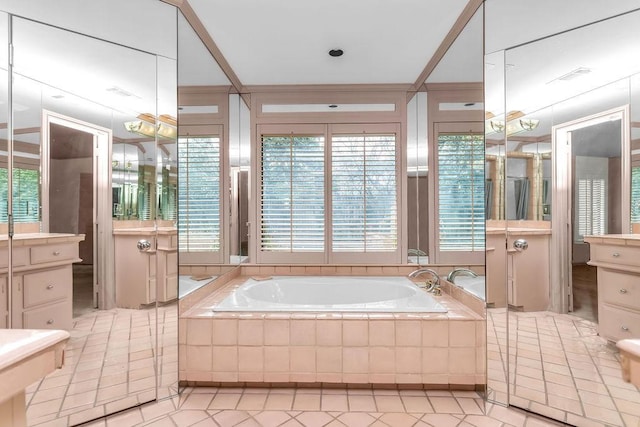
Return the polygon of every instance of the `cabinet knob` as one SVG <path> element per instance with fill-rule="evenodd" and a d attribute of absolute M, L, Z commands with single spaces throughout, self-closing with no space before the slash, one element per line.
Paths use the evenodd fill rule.
<path fill-rule="evenodd" d="M 137 242 L 137 249 L 142 252 L 145 252 L 151 249 L 151 242 L 147 240 L 143 239 Z"/>
<path fill-rule="evenodd" d="M 629 331 L 629 328 L 628 327 L 623 325 L 622 327 L 621 325 L 621 330 L 625 331 L 625 332 Z"/>
<path fill-rule="evenodd" d="M 620 254 L 616 252 L 615 252 L 611 255 L 616 258 L 621 256 L 620 255 Z"/>
<path fill-rule="evenodd" d="M 54 320 L 52 319 L 48 319 L 46 323 L 49 325 L 52 325 L 54 322 Z"/>
<path fill-rule="evenodd" d="M 49 290 L 50 290 L 54 288 L 54 285 L 50 284 L 45 288 Z"/>
<path fill-rule="evenodd" d="M 54 250 L 53 255 L 56 256 L 60 255 L 60 251 L 55 251 Z"/>
<path fill-rule="evenodd" d="M 628 291 L 624 288 L 620 288 L 622 289 L 619 289 L 619 292 L 622 294 L 626 294 L 627 292 Z"/>
<path fill-rule="evenodd" d="M 528 242 L 524 239 L 518 239 L 513 242 L 513 247 L 518 251 L 523 251 L 527 249 L 528 247 Z"/>

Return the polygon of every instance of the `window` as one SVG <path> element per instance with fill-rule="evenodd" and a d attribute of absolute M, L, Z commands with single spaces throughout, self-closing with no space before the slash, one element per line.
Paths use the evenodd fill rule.
<path fill-rule="evenodd" d="M 580 156 L 575 156 L 574 169 L 575 176 L 574 207 L 574 216 L 573 237 L 574 243 L 584 243 L 584 235 L 597 235 L 607 233 L 608 212 L 607 211 L 608 189 L 609 159 L 604 157 Z"/>
<path fill-rule="evenodd" d="M 397 217 L 396 152 L 395 135 L 348 135 L 332 136 L 332 243 L 334 252 L 388 252 L 397 250 Z"/>
<path fill-rule="evenodd" d="M 439 133 L 438 137 L 437 156 L 438 178 L 438 214 L 439 252 L 457 252 L 464 251 L 477 252 L 485 250 L 484 232 L 485 228 L 485 199 L 484 192 L 485 182 L 484 167 L 485 163 L 484 152 L 484 140 L 483 135 L 475 134 L 447 134 Z"/>
<path fill-rule="evenodd" d="M 14 222 L 38 222 L 40 219 L 40 204 L 39 206 L 40 195 L 39 171 L 35 169 L 29 169 L 13 168 L 13 192 L 14 196 L 13 203 Z M 4 188 L 4 194 L 0 195 L 4 203 L 0 207 L 0 221 L 7 222 L 8 196 L 6 192 L 8 188 L 7 168 L 0 168 L 0 188 Z"/>
<path fill-rule="evenodd" d="M 640 167 L 633 167 L 631 175 L 632 175 L 631 192 L 631 223 L 640 223 Z"/>
<path fill-rule="evenodd" d="M 606 233 L 606 183 L 605 179 L 579 179 L 578 182 L 576 218 L 578 226 L 574 238 L 575 243 L 583 243 L 585 235 L 598 235 Z"/>
<path fill-rule="evenodd" d="M 399 262 L 398 225 L 398 182 L 396 133 L 380 132 L 365 132 L 361 129 L 396 129 L 396 125 L 291 125 L 297 132 L 287 135 L 281 133 L 261 131 L 261 173 L 258 191 L 260 202 L 259 213 L 258 262 L 316 263 L 377 262 Z M 286 125 L 266 126 L 262 129 L 288 129 Z"/>
<path fill-rule="evenodd" d="M 220 137 L 180 137 L 178 141 L 178 153 L 180 161 L 178 166 L 179 248 L 180 252 L 220 252 Z"/>
<path fill-rule="evenodd" d="M 324 157 L 324 136 L 316 136 L 289 135 L 290 136 L 262 136 L 262 143 L 261 232 L 260 243 L 262 251 L 275 252 L 323 252 L 325 247 L 324 236 L 324 176 L 325 172 Z"/>

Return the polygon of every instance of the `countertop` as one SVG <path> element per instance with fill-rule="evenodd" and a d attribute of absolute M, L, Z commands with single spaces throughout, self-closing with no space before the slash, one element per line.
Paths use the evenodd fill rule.
<path fill-rule="evenodd" d="M 640 234 L 608 234 L 606 235 L 592 235 L 584 236 L 584 241 L 593 244 L 608 244 L 628 246 L 640 246 Z"/>
<path fill-rule="evenodd" d="M 52 372 L 63 365 L 63 354 L 64 346 L 70 336 L 69 332 L 60 330 L 8 329 L 0 329 L 0 403 L 20 393 L 24 393 L 25 388 L 34 382 Z"/>

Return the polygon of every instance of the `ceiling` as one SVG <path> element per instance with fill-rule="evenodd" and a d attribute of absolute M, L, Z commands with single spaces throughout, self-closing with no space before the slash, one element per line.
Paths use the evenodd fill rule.
<path fill-rule="evenodd" d="M 179 85 L 222 85 L 232 83 L 239 89 L 254 85 L 341 84 L 421 84 L 425 82 L 482 82 L 482 9 L 476 11 L 482 2 L 477 0 L 398 0 L 391 2 L 383 0 L 367 0 L 308 2 L 285 0 L 268 2 L 257 0 L 179 0 L 167 2 L 178 5 L 186 18 L 179 17 Z M 340 48 L 345 54 L 338 58 L 328 55 L 329 50 Z M 209 53 L 213 49 L 216 61 Z M 198 29 L 197 34 L 190 26 Z"/>

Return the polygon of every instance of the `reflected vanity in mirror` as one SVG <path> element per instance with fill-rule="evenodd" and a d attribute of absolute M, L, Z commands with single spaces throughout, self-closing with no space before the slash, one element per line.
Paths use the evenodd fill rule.
<path fill-rule="evenodd" d="M 119 287 L 120 255 L 114 248 L 125 226 L 145 224 L 150 242 L 161 242 L 165 216 L 172 227 L 175 217 L 176 153 L 166 146 L 166 158 L 173 158 L 174 164 L 157 162 L 155 134 L 144 136 L 129 132 L 125 125 L 152 111 L 176 117 L 175 53 L 171 59 L 42 23 L 17 15 L 2 15 L 10 24 L 14 60 L 11 68 L 13 85 L 2 93 L 3 106 L 11 108 L 10 120 L 0 137 L 14 144 L 3 149 L 4 190 L 0 194 L 12 214 L 13 226 L 7 226 L 7 211 L 0 217 L 8 246 L 0 251 L 4 257 L 9 249 L 14 264 L 1 263 L 3 281 L 10 289 L 5 326 L 15 328 L 66 329 L 70 334 L 63 368 L 29 387 L 27 397 L 27 419 L 32 424 L 53 421 L 73 425 L 177 392 L 177 256 L 162 258 L 163 245 L 154 249 L 156 260 L 147 265 L 146 274 L 156 280 L 128 284 L 145 287 L 150 294 L 162 296 L 170 303 L 156 309 L 158 298 L 148 300 L 149 305 L 137 305 L 135 310 L 116 308 L 123 292 Z M 169 36 L 176 13 L 175 7 L 159 4 L 152 12 L 160 21 L 165 18 L 164 32 Z M 167 98 L 171 109 L 164 109 L 163 99 Z M 156 171 L 161 169 L 168 172 L 159 178 Z M 50 400 L 52 391 L 59 391 L 56 399 Z M 14 180 L 9 192 L 7 178 Z"/>
<path fill-rule="evenodd" d="M 619 353 L 613 343 L 622 338 L 640 337 L 637 298 L 631 298 L 640 271 L 622 246 L 638 240 L 632 233 L 633 200 L 633 153 L 628 136 L 633 134 L 633 118 L 637 110 L 637 62 L 631 59 L 636 53 L 640 12 L 634 11 L 487 56 L 485 60 L 500 64 L 494 84 L 504 77 L 504 85 L 487 86 L 487 92 L 505 90 L 502 102 L 492 104 L 498 121 L 505 110 L 508 118 L 500 134 L 487 131 L 488 166 L 498 165 L 501 154 L 505 166 L 488 168 L 488 176 L 504 183 L 504 206 L 496 196 L 492 202 L 498 211 L 487 218 L 487 238 L 494 236 L 493 244 L 488 244 L 487 267 L 505 296 L 489 310 L 488 379 L 492 400 L 522 408 L 574 425 L 634 426 L 640 419 L 640 411 L 634 402 L 640 401 L 640 391 L 622 378 Z M 489 247 L 506 247 L 506 251 L 489 252 Z"/>

